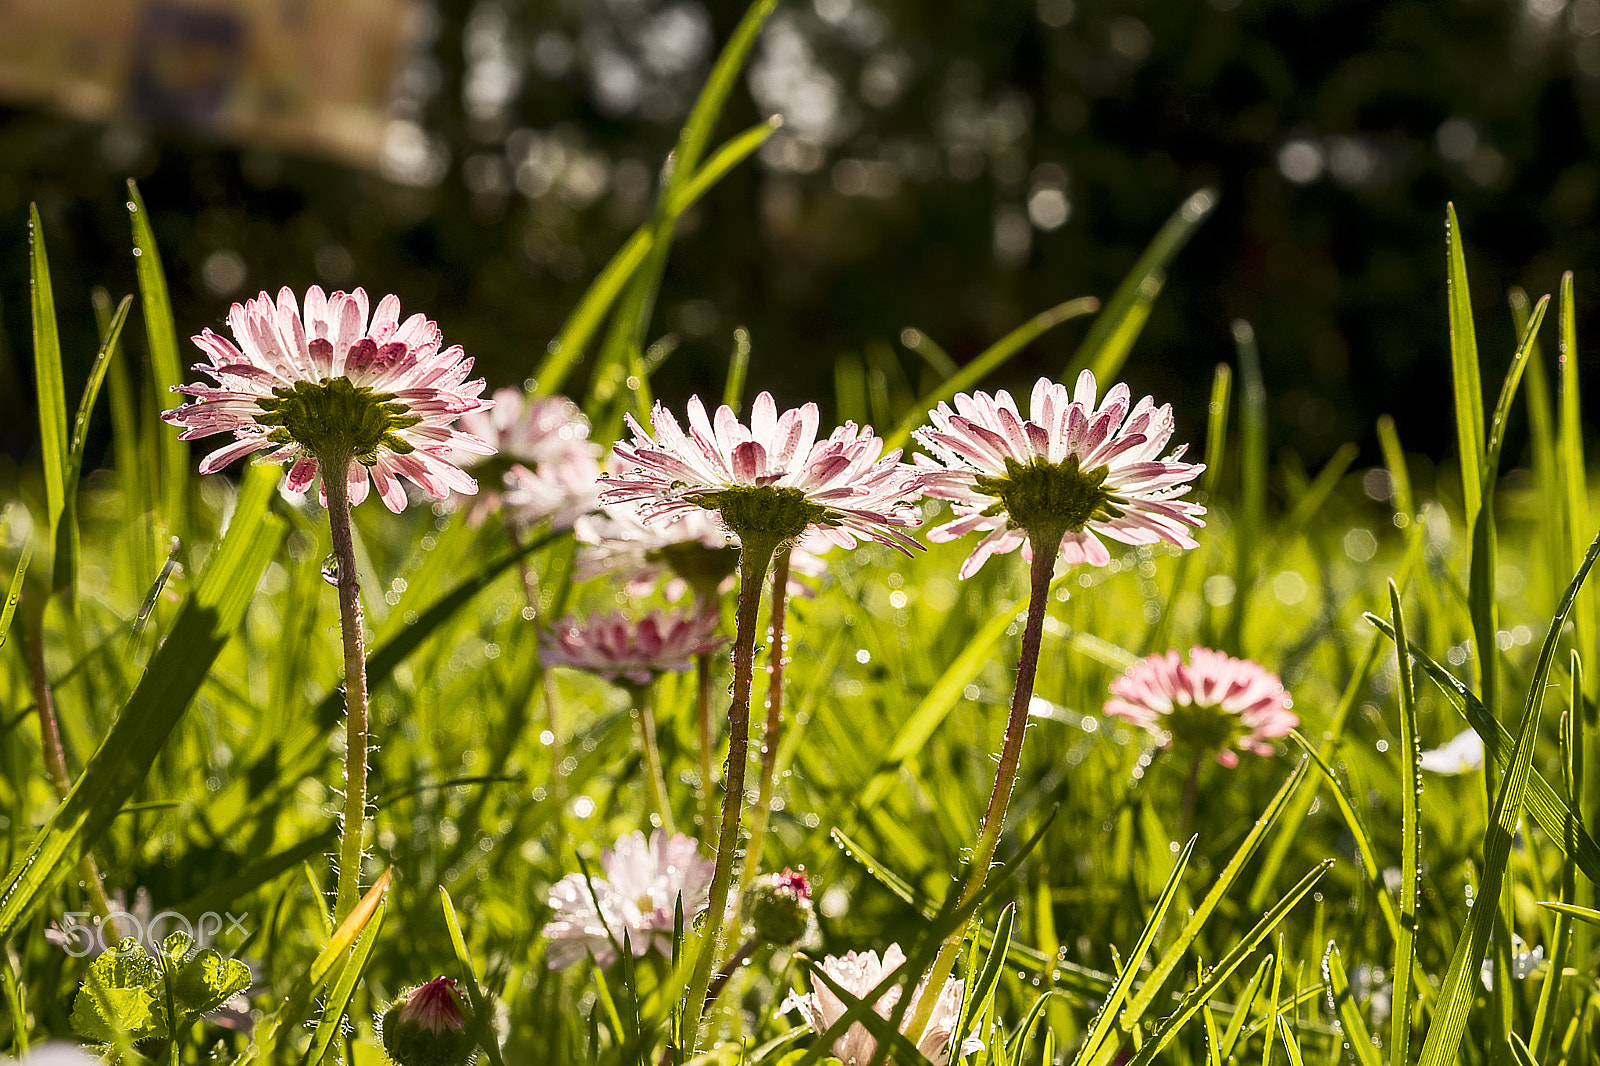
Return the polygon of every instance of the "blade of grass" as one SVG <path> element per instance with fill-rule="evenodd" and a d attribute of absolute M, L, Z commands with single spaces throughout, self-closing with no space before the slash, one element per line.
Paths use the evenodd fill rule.
<path fill-rule="evenodd" d="M 1241 655 L 1242 632 L 1256 564 L 1256 549 L 1262 527 L 1268 474 L 1266 440 L 1266 396 L 1253 329 L 1243 319 L 1233 322 L 1233 335 L 1237 349 L 1241 380 L 1240 433 L 1240 492 L 1235 533 L 1234 594 L 1224 645 L 1229 654 Z"/>
<path fill-rule="evenodd" d="M 68 589 L 78 566 L 79 541 L 75 513 L 68 500 L 68 463 L 69 445 L 64 380 L 57 320 L 43 228 L 36 204 L 30 204 L 30 285 L 33 333 L 36 404 L 40 426 L 40 446 L 46 493 L 46 507 L 52 563 L 51 591 Z"/>
<path fill-rule="evenodd" d="M 998 920 L 988 956 L 976 982 L 963 989 L 964 997 L 958 1022 L 954 1030 L 953 1042 L 958 1043 L 971 1031 L 976 1020 L 992 1003 L 1012 940 L 1016 914 L 1016 903 L 1011 903 L 1003 910 Z M 970 966 L 967 973 L 978 972 Z M 972 946 L 975 952 L 977 946 L 975 941 Z"/>
<path fill-rule="evenodd" d="M 1421 881 L 1420 797 L 1422 785 L 1416 702 L 1405 620 L 1398 585 L 1390 581 L 1391 614 L 1396 637 L 1400 723 L 1400 744 L 1405 762 L 1404 774 L 1401 779 L 1402 829 L 1401 857 L 1402 865 L 1400 916 L 1395 944 L 1391 1022 L 1390 1057 L 1391 1066 L 1405 1066 L 1409 1062 L 1411 986 L 1415 963 Z"/>
<path fill-rule="evenodd" d="M 1274 965 L 1275 957 L 1269 955 L 1260 964 L 1246 985 L 1224 1033 L 1221 1048 L 1222 1057 L 1226 1060 L 1232 1057 L 1233 1051 L 1244 1030 L 1252 1008 L 1266 979 L 1268 971 Z"/>
<path fill-rule="evenodd" d="M 1381 1061 L 1357 1001 L 1351 989 L 1337 946 L 1330 940 L 1322 965 L 1323 980 L 1328 999 L 1344 1031 L 1346 1045 L 1350 1048 L 1360 1066 L 1381 1066 Z M 1391 1062 L 1405 1062 L 1391 1057 Z"/>
<path fill-rule="evenodd" d="M 1284 956 L 1284 939 L 1280 931 L 1277 940 L 1277 951 L 1269 985 L 1269 1012 L 1261 1066 L 1272 1066 L 1273 1056 L 1277 1036 L 1278 1024 L 1282 1018 L 1282 1008 L 1279 999 L 1282 978 L 1286 963 Z"/>
<path fill-rule="evenodd" d="M 751 344 L 749 332 L 742 326 L 734 330 L 734 346 L 724 384 L 723 405 L 730 407 L 737 415 L 742 409 L 742 400 L 751 354 Z"/>
<path fill-rule="evenodd" d="M 1204 459 L 1205 471 L 1202 475 L 1197 496 L 1199 502 L 1208 503 L 1214 498 L 1226 448 L 1228 415 L 1232 386 L 1232 370 L 1225 364 L 1218 364 L 1215 370 L 1208 408 L 1208 424 Z M 1198 593 L 1198 581 L 1204 577 L 1198 561 L 1200 552 L 1188 551 L 1181 554 L 1170 594 L 1156 626 L 1152 627 L 1142 652 L 1147 655 L 1169 647 L 1175 605 Z"/>
<path fill-rule="evenodd" d="M 481 987 L 476 968 L 460 927 L 453 901 L 447 889 L 442 884 L 439 888 L 443 913 L 457 960 L 467 978 L 467 987 L 475 1017 L 480 1020 L 479 1042 L 493 1066 L 504 1066 L 497 1036 L 492 1026 L 493 1006 Z"/>
<path fill-rule="evenodd" d="M 1014 1037 L 1012 1042 L 1009 1060 L 1010 1066 L 1021 1066 L 1022 1058 L 1031 1035 L 1045 1008 L 1055 993 L 1047 991 L 1037 998 Z M 1048 1047 L 1042 1062 L 1049 1065 L 1055 1061 Z M 1047 1031 L 1046 1042 L 1049 1043 L 1049 1035 Z"/>
<path fill-rule="evenodd" d="M 164 272 L 148 214 L 135 182 L 129 178 L 127 207 L 131 217 L 137 278 L 158 406 L 165 409 L 174 388 L 183 383 L 175 322 Z M 184 537 L 186 528 L 186 501 L 189 472 L 187 447 L 174 432 L 157 433 L 163 507 L 162 514 L 172 535 Z"/>
<path fill-rule="evenodd" d="M 1531 774 L 1525 801 L 1527 810 L 1544 831 L 1550 843 L 1572 858 L 1582 872 L 1594 882 L 1600 883 L 1600 848 L 1584 829 L 1580 818 L 1571 833 L 1572 841 L 1568 842 L 1567 821 L 1575 812 L 1535 769 Z M 1514 743 L 1510 732 L 1491 716 L 1468 687 L 1413 642 L 1410 653 L 1484 742 L 1486 757 L 1503 766 Z M 1388 622 L 1368 613 L 1364 618 L 1392 638 L 1394 634 Z"/>
<path fill-rule="evenodd" d="M 380 902 L 369 922 L 364 926 L 355 943 L 353 949 L 325 1003 L 310 1045 L 301 1062 L 302 1066 L 320 1066 L 333 1045 L 333 1041 L 343 1034 L 345 1018 L 359 982 L 370 962 L 372 951 L 381 933 L 387 909 L 387 900 Z"/>
<path fill-rule="evenodd" d="M 1572 915 L 1557 912 L 1551 944 L 1549 967 L 1538 1002 L 1530 1037 L 1530 1049 L 1538 1059 L 1546 1057 L 1555 1028 L 1565 970 L 1572 951 Z M 1581 658 L 1574 650 L 1571 654 L 1569 681 L 1569 706 L 1562 723 L 1562 743 L 1569 796 L 1583 796 L 1585 781 L 1583 755 L 1584 736 Z M 1576 896 L 1576 867 L 1571 858 L 1565 858 L 1561 868 L 1560 903 L 1573 906 Z M 1576 819 L 1569 815 L 1567 822 L 1569 849 Z"/>
<path fill-rule="evenodd" d="M 1138 334 L 1138 326 L 1130 327 L 1130 319 L 1139 316 L 1141 301 L 1145 304 L 1143 314 L 1148 315 L 1148 305 L 1155 297 L 1149 290 L 1152 281 L 1159 292 L 1159 277 L 1216 205 L 1219 193 L 1208 186 L 1191 194 L 1165 222 L 1112 295 L 1084 338 L 1062 380 L 1072 381 L 1082 369 L 1097 367 L 1096 376 L 1115 376 Z"/>
<path fill-rule="evenodd" d="M 1014 329 L 971 360 L 956 373 L 945 379 L 932 391 L 920 397 L 893 431 L 885 437 L 885 452 L 907 446 L 913 431 L 925 421 L 927 412 L 940 402 L 953 398 L 957 393 L 975 386 L 1039 336 L 1053 327 L 1097 310 L 1100 304 L 1095 298 L 1085 297 L 1066 301 L 1040 313 Z"/>
<path fill-rule="evenodd" d="M 1181 1030 L 1266 937 L 1272 932 L 1288 913 L 1314 886 L 1333 864 L 1334 860 L 1327 859 L 1314 866 L 1290 892 L 1268 911 L 1232 950 L 1209 971 L 1198 985 L 1185 994 L 1178 1010 L 1167 1018 L 1130 1061 L 1129 1066 L 1149 1066 L 1156 1056 L 1168 1046 Z"/>
<path fill-rule="evenodd" d="M 1480 892 L 1452 957 L 1424 1044 L 1419 1066 L 1444 1066 L 1455 1061 L 1475 992 L 1475 987 L 1494 918 L 1497 914 L 1513 839 L 1528 789 L 1534 743 L 1547 680 L 1562 629 L 1582 584 L 1600 551 L 1600 535 L 1596 535 L 1546 635 L 1530 685 L 1509 766 L 1501 782 L 1493 810 L 1492 823 L 1486 836 Z"/>
<path fill-rule="evenodd" d="M 1295 771 L 1288 777 L 1240 844 L 1199 905 L 1192 911 L 1177 937 L 1165 950 L 1118 1022 L 1119 1031 L 1125 1036 L 1131 1035 L 1170 976 L 1182 961 L 1212 915 L 1226 897 L 1265 836 L 1277 822 L 1308 777 L 1310 763 L 1303 758 Z M 1093 1060 L 1095 1066 L 1106 1066 L 1117 1042 L 1102 1046 L 1100 1054 Z"/>
<path fill-rule="evenodd" d="M 31 541 L 24 543 L 16 564 L 3 606 L 0 606 L 0 648 L 4 647 L 18 607 L 27 569 L 31 561 L 33 550 Z"/>
<path fill-rule="evenodd" d="M 259 580 L 286 533 L 284 523 L 266 511 L 282 471 L 260 463 L 247 471 L 228 533 L 211 555 L 195 590 L 102 743 L 69 794 L 0 888 L 0 942 L 12 936 L 77 864 L 144 779 L 212 664 L 242 619 Z"/>
<path fill-rule="evenodd" d="M 1508 1031 L 1507 1036 L 1513 1056 L 1519 1066 L 1539 1066 L 1538 1061 L 1528 1047 L 1516 1033 Z"/>
<path fill-rule="evenodd" d="M 1110 1033 L 1123 1000 L 1127 997 L 1134 977 L 1140 970 L 1181 884 L 1181 879 L 1198 839 L 1197 835 L 1191 837 L 1176 859 L 1173 869 L 1138 939 L 1119 972 L 1117 979 L 1099 1012 L 1093 1021 L 1078 1054 L 1073 1060 L 1074 1066 L 1092 1061 Z"/>
<path fill-rule="evenodd" d="M 1478 352 L 1459 222 L 1453 204 L 1447 204 L 1447 294 L 1455 418 L 1467 527 L 1473 528 L 1482 505 L 1484 444 L 1484 409 Z"/>

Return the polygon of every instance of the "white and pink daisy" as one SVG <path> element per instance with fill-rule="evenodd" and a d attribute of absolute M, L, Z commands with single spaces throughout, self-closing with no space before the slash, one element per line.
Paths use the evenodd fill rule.
<path fill-rule="evenodd" d="M 477 1041 L 474 1013 L 454 980 L 441 976 L 404 993 L 383 1013 L 380 1024 L 381 1038 L 390 1061 L 400 1064 L 464 1064 L 470 1061 Z"/>
<path fill-rule="evenodd" d="M 1298 725 L 1298 717 L 1291 711 L 1292 701 L 1278 677 L 1254 661 L 1233 658 L 1221 652 L 1197 646 L 1191 649 L 1187 665 L 1176 650 L 1144 658 L 1111 684 L 1112 699 L 1105 704 L 1105 713 L 1128 721 L 1159 737 L 1168 748 L 1176 741 L 1198 752 L 1214 752 L 1217 761 L 1225 767 L 1237 767 L 1240 751 L 1269 756 L 1275 750 L 1269 740 L 1284 736 Z"/>
<path fill-rule="evenodd" d="M 601 854 L 601 875 L 569 874 L 550 889 L 549 906 L 556 912 L 542 932 L 551 942 L 545 956 L 550 969 L 563 969 L 591 955 L 603 967 L 616 960 L 625 933 L 634 956 L 642 956 L 654 948 L 670 959 L 677 907 L 680 900 L 686 928 L 707 905 L 714 862 L 701 856 L 698 843 L 692 837 L 657 830 L 648 838 L 639 830 L 623 837 Z"/>
<path fill-rule="evenodd" d="M 913 501 L 918 495 L 916 469 L 899 461 L 899 449 L 884 455 L 882 440 L 851 422 L 818 441 L 818 410 L 814 402 L 778 414 L 772 396 L 764 392 L 755 399 L 748 428 L 724 405 L 711 419 L 697 396 L 689 400 L 687 433 L 659 401 L 652 410 L 653 437 L 630 416 L 626 417 L 634 439 L 614 445 L 626 471 L 609 479 L 600 499 L 606 504 L 635 503 L 645 523 L 672 519 L 701 510 L 717 511 L 725 525 L 747 542 L 752 536 L 781 545 L 811 530 L 844 548 L 854 548 L 860 539 L 872 539 L 908 553 L 921 545 L 902 531 L 919 523 Z"/>
<path fill-rule="evenodd" d="M 620 612 L 591 615 L 585 622 L 569 616 L 540 638 L 541 661 L 547 666 L 562 666 L 588 671 L 608 680 L 645 685 L 660 673 L 688 671 L 697 656 L 714 651 L 727 640 L 715 631 L 721 618 L 713 612 L 652 611 L 635 620 Z"/>
<path fill-rule="evenodd" d="M 627 593 L 638 596 L 646 595 L 659 585 L 668 601 L 676 602 L 691 588 L 700 599 L 727 591 L 732 585 L 739 555 L 739 540 L 726 529 L 717 512 L 697 509 L 668 522 L 644 522 L 631 504 L 610 506 L 579 519 L 574 529 L 580 545 L 576 566 L 576 576 L 583 581 L 607 574 L 622 580 Z M 802 579 L 818 579 L 828 568 L 821 555 L 833 546 L 819 535 L 807 532 L 791 547 L 789 594 L 812 595 L 812 590 Z"/>
<path fill-rule="evenodd" d="M 1157 407 L 1149 396 L 1130 406 L 1128 386 L 1118 383 L 1096 407 L 1097 385 L 1091 372 L 1084 370 L 1071 394 L 1065 386 L 1042 377 L 1033 388 L 1029 417 L 1024 420 L 1009 392 L 958 394 L 954 411 L 942 401 L 913 436 L 933 454 L 916 456 L 926 494 L 952 502 L 956 519 L 930 532 L 929 541 L 946 542 L 976 531 L 986 534 L 962 565 L 960 577 L 972 577 L 990 556 L 1023 548 L 1024 558 L 1032 560 L 1032 538 L 1062 537 L 1060 556 L 1065 562 L 1105 566 L 1111 557 L 1100 536 L 1137 546 L 1165 541 L 1185 549 L 1197 546 L 1189 531 L 1200 526 L 1204 507 L 1180 500 L 1204 466 L 1180 461 L 1186 446 L 1160 457 L 1175 428 L 1169 404 Z"/>
<path fill-rule="evenodd" d="M 484 481 L 482 489 L 467 509 L 466 520 L 474 528 L 500 507 L 505 496 L 510 519 L 520 526 L 531 527 L 549 519 L 556 530 L 569 529 L 578 516 L 595 508 L 601 447 L 589 439 L 590 424 L 576 404 L 564 396 L 528 397 L 519 389 L 503 388 L 494 392 L 492 409 L 462 416 L 460 428 L 493 444 L 497 456 L 489 460 L 463 451 L 456 461 Z"/>
<path fill-rule="evenodd" d="M 458 453 L 494 454 L 491 444 L 454 425 L 461 416 L 490 408 L 492 402 L 480 398 L 485 382 L 466 380 L 473 364 L 458 345 L 443 349 L 438 325 L 418 312 L 402 322 L 398 297 L 385 295 L 369 318 L 368 295 L 361 289 L 327 295 L 316 285 L 306 292 L 303 313 L 291 289 L 281 289 L 276 302 L 264 292 L 244 304 L 233 303 L 228 316 L 233 342 L 207 329 L 192 339 L 211 359 L 194 367 L 218 383 L 175 387 L 192 401 L 162 414 L 164 419 L 182 427 L 185 441 L 230 432 L 236 439 L 205 457 L 199 471 L 208 474 L 243 456 L 264 451 L 264 460 L 289 464 L 285 487 L 301 493 L 317 480 L 321 464 L 336 465 L 336 475 L 347 479 L 350 502 L 362 502 L 371 484 L 390 511 L 400 512 L 407 503 L 402 476 L 435 498 L 478 491 L 476 481 L 456 462 Z"/>
<path fill-rule="evenodd" d="M 841 957 L 827 956 L 819 968 L 854 998 L 862 998 L 907 963 L 899 944 L 890 944 L 880 961 L 876 952 L 851 952 Z M 960 980 L 951 979 L 943 984 L 930 1019 L 914 1046 L 935 1066 L 947 1064 L 959 1016 L 963 984 Z M 846 1012 L 845 1003 L 819 979 L 810 993 L 791 993 L 780 1009 L 797 1009 L 814 1032 L 823 1033 Z M 878 1044 L 865 1026 L 856 1021 L 834 1042 L 831 1053 L 847 1066 L 867 1066 L 874 1057 Z M 887 1021 L 901 996 L 900 986 L 888 990 L 872 1005 L 875 1012 Z M 968 1038 L 960 1048 L 963 1054 L 980 1049 L 982 1043 Z M 921 998 L 924 988 L 918 985 L 913 1002 Z M 901 1023 L 907 1025 L 912 1018 L 909 1010 Z"/>

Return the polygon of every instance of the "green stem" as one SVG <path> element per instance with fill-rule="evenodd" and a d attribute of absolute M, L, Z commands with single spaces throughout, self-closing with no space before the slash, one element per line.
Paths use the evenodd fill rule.
<path fill-rule="evenodd" d="M 1032 549 L 1030 598 L 1018 665 L 1016 682 L 996 777 L 973 860 L 959 898 L 958 908 L 971 902 L 983 888 L 997 848 L 1006 813 L 1020 767 L 1020 758 L 1035 681 L 1042 636 L 1043 621 L 1047 612 L 1049 585 L 1065 531 L 1029 532 L 1029 542 Z M 915 1043 L 927 1027 L 939 994 L 952 971 L 964 937 L 964 929 L 956 929 L 941 946 L 904 1031 Z"/>
<path fill-rule="evenodd" d="M 1188 837 L 1193 820 L 1197 801 L 1198 787 L 1198 777 L 1204 753 L 1197 748 L 1192 754 L 1192 759 L 1183 794 L 1182 802 L 1179 839 Z"/>
<path fill-rule="evenodd" d="M 783 685 L 787 648 L 785 632 L 789 569 L 791 550 L 786 548 L 777 554 L 773 566 L 771 602 L 770 642 L 768 650 L 769 680 L 767 695 L 767 715 L 762 744 L 757 799 L 752 814 L 751 838 L 746 853 L 740 884 L 741 894 L 759 873 L 775 784 L 775 765 L 783 721 Z"/>
<path fill-rule="evenodd" d="M 348 483 L 349 460 L 334 463 L 323 459 L 321 464 L 337 577 L 343 650 L 346 704 L 345 797 L 337 878 L 335 922 L 344 921 L 361 897 L 361 867 L 365 849 L 367 810 L 368 705 L 362 610 L 352 532 Z"/>
<path fill-rule="evenodd" d="M 715 830 L 716 804 L 713 781 L 714 726 L 711 709 L 712 653 L 705 653 L 696 657 L 698 745 L 700 787 L 699 806 L 700 840 L 711 847 Z"/>
<path fill-rule="evenodd" d="M 644 764 L 654 807 L 661 826 L 669 836 L 676 834 L 658 742 L 653 711 L 650 686 L 629 684 L 628 688 L 634 696 L 634 717 L 639 730 Z"/>
<path fill-rule="evenodd" d="M 740 533 L 742 545 L 739 564 L 740 586 L 733 660 L 734 673 L 729 720 L 729 751 L 726 767 L 716 856 L 705 925 L 681 1012 L 685 1019 L 700 1019 L 723 936 L 734 865 L 739 844 L 744 797 L 754 653 L 761 589 L 779 541 Z M 699 1022 L 688 1022 L 694 1029 L 689 1054 L 697 1053 L 703 1044 Z"/>

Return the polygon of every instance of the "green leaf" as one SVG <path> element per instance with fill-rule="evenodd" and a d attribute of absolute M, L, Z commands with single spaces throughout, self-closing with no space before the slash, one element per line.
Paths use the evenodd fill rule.
<path fill-rule="evenodd" d="M 100 1043 L 114 1043 L 120 1035 L 132 1041 L 166 1038 L 168 1031 L 161 971 L 156 962 L 131 936 L 99 956 L 92 964 L 74 1001 L 70 1022 L 80 1035 Z"/>
<path fill-rule="evenodd" d="M 1548 677 L 1562 629 L 1582 584 L 1600 551 L 1600 535 L 1596 535 L 1548 630 L 1532 677 L 1509 766 L 1500 783 L 1486 840 L 1479 893 L 1459 940 L 1441 988 L 1421 1055 L 1420 1066 L 1447 1066 L 1455 1061 L 1476 991 L 1478 973 L 1498 907 L 1513 840 L 1528 788 L 1533 750 Z"/>
<path fill-rule="evenodd" d="M 147 211 L 135 182 L 129 178 L 127 207 L 131 216 L 136 272 L 158 407 L 164 410 L 178 402 L 168 400 L 174 388 L 184 383 L 178 348 L 178 336 L 164 271 Z M 188 446 L 174 432 L 159 432 L 157 445 L 161 482 L 163 515 L 172 534 L 182 537 L 186 528 L 186 499 L 189 470 Z"/>
<path fill-rule="evenodd" d="M 1017 907 L 1013 901 L 1002 911 L 984 966 L 976 982 L 964 990 L 964 999 L 959 1020 L 954 1030 L 954 1041 L 958 1043 L 973 1031 L 974 1022 L 992 1003 L 1013 935 Z"/>
<path fill-rule="evenodd" d="M 1421 891 L 1421 852 L 1420 797 L 1422 791 L 1421 756 L 1414 685 L 1399 586 L 1390 581 L 1391 614 L 1396 635 L 1400 721 L 1400 748 L 1405 761 L 1401 787 L 1402 815 L 1402 871 L 1400 913 L 1395 944 L 1391 1022 L 1390 1059 L 1392 1066 L 1406 1066 L 1409 1061 L 1412 974 L 1416 963 L 1416 938 Z M 1387 896 L 1387 885 L 1380 884 L 1377 888 Z M 1337 964 L 1337 952 L 1330 946 L 1330 952 Z"/>
<path fill-rule="evenodd" d="M 1010 1066 L 1021 1066 L 1022 1058 L 1031 1035 L 1045 1008 L 1056 993 L 1052 991 L 1047 991 L 1036 999 L 1011 1041 L 1009 1059 Z M 1047 1064 L 1054 1062 L 1054 1056 L 1047 1054 L 1042 1061 Z"/>
<path fill-rule="evenodd" d="M 1244 320 L 1235 320 L 1233 327 L 1240 371 L 1239 454 L 1240 501 L 1238 505 L 1233 578 L 1235 593 L 1223 644 L 1231 654 L 1240 655 L 1244 620 L 1248 610 L 1257 562 L 1257 548 L 1262 529 L 1268 475 L 1266 393 L 1253 328 Z"/>
<path fill-rule="evenodd" d="M 1523 1040 L 1514 1032 L 1508 1032 L 1507 1037 L 1514 1057 L 1519 1066 L 1539 1066 L 1538 1061 Z"/>
<path fill-rule="evenodd" d="M 345 962 L 338 978 L 325 1003 L 312 1040 L 301 1062 L 302 1066 L 320 1066 L 336 1040 L 344 1033 L 344 1020 L 360 981 L 370 963 L 372 952 L 382 931 L 388 904 L 387 898 L 380 900 L 370 919 L 362 928 L 349 957 Z"/>
<path fill-rule="evenodd" d="M 459 924 L 453 901 L 447 889 L 442 884 L 439 888 L 442 909 L 453 948 L 458 962 L 467 978 L 466 985 L 474 1015 L 480 1025 L 479 1042 L 493 1066 L 504 1066 L 498 1038 L 490 1024 L 494 1016 L 493 1005 L 479 983 L 477 971 Z"/>
<path fill-rule="evenodd" d="M 0 647 L 4 647 L 18 606 L 25 576 L 33 553 L 31 542 L 24 544 L 17 561 L 10 584 L 7 589 L 4 604 L 0 608 Z"/>
<path fill-rule="evenodd" d="M 195 589 L 102 743 L 69 794 L 0 887 L 0 940 L 9 939 L 79 862 L 145 778 L 214 661 L 242 619 L 261 576 L 283 539 L 285 523 L 266 512 L 282 471 L 260 463 L 247 471 L 227 534 L 213 552 Z"/>
<path fill-rule="evenodd" d="M 173 979 L 173 992 L 181 1009 L 190 1014 L 206 1014 L 221 1007 L 229 998 L 249 988 L 252 982 L 252 975 L 248 966 L 239 960 L 226 957 L 214 949 L 207 948 L 196 952 L 180 965 Z"/>
<path fill-rule="evenodd" d="M 1322 972 L 1327 995 L 1344 1030 L 1346 1046 L 1350 1048 L 1360 1066 L 1381 1066 L 1381 1061 L 1360 1007 L 1351 989 L 1337 946 L 1330 941 L 1323 961 Z M 1404 1059 L 1391 1058 L 1391 1062 L 1403 1063 Z"/>
<path fill-rule="evenodd" d="M 1530 1036 L 1531 1050 L 1537 1059 L 1546 1057 L 1554 1034 L 1566 967 L 1573 950 L 1572 915 L 1558 913 L 1552 937 L 1548 971 L 1540 995 Z M 1583 674 L 1580 656 L 1575 650 L 1571 655 L 1569 682 L 1569 707 L 1563 718 L 1561 736 L 1566 765 L 1567 791 L 1570 796 L 1584 796 L 1586 731 L 1583 695 Z M 1572 905 L 1577 895 L 1576 867 L 1571 858 L 1566 858 L 1561 866 L 1560 904 Z M 1576 817 L 1568 816 L 1567 835 L 1569 842 L 1577 826 Z"/>
<path fill-rule="evenodd" d="M 1019 352 L 1040 335 L 1055 326 L 1093 312 L 1100 306 L 1096 298 L 1086 297 L 1068 300 L 1041 313 L 1014 329 L 971 360 L 956 373 L 943 380 L 935 389 L 918 399 L 895 429 L 885 437 L 885 451 L 906 447 L 913 433 L 926 419 L 928 411 L 942 401 L 951 399 L 959 392 L 973 387 Z"/>
<path fill-rule="evenodd" d="M 1163 225 L 1115 291 L 1081 343 L 1063 379 L 1071 382 L 1084 369 L 1094 369 L 1097 378 L 1114 376 L 1120 369 L 1159 290 L 1162 273 L 1218 202 L 1217 190 L 1204 187 L 1189 196 Z"/>
<path fill-rule="evenodd" d="M 52 591 L 68 588 L 76 572 L 79 548 L 76 521 L 68 506 L 68 464 L 69 446 L 64 381 L 58 328 L 45 241 L 37 206 L 30 203 L 30 261 L 35 383 L 50 542 L 53 549 Z"/>
<path fill-rule="evenodd" d="M 1447 291 L 1454 404 L 1467 527 L 1472 529 L 1482 505 L 1484 454 L 1484 408 L 1478 355 L 1460 227 L 1453 204 L 1447 206 Z"/>

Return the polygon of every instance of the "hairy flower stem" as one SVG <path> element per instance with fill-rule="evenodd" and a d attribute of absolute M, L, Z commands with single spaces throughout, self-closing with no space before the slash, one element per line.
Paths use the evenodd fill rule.
<path fill-rule="evenodd" d="M 660 820 L 660 826 L 670 836 L 676 833 L 658 744 L 650 685 L 626 685 L 634 698 L 633 715 L 639 730 L 643 760 L 653 805 Z"/>
<path fill-rule="evenodd" d="M 968 876 L 960 891 L 958 909 L 971 903 L 984 886 L 997 848 L 1005 817 L 1018 774 L 1039 657 L 1044 617 L 1047 611 L 1049 587 L 1064 532 L 1031 530 L 1028 535 L 1032 552 L 1030 597 L 1017 672 L 1015 687 L 995 781 Z M 952 971 L 964 937 L 964 930 L 958 927 L 941 945 L 921 994 L 903 1031 L 915 1042 L 926 1029 L 941 990 Z"/>
<path fill-rule="evenodd" d="M 791 549 L 786 547 L 776 555 L 772 570 L 770 641 L 768 649 L 769 679 L 767 694 L 767 715 L 762 742 L 757 798 L 752 814 L 751 839 L 747 848 L 740 883 L 741 894 L 759 872 L 775 783 L 775 765 L 783 719 L 783 684 L 787 651 L 785 631 L 789 569 Z"/>
<path fill-rule="evenodd" d="M 682 1008 L 683 1018 L 699 1019 L 706 1002 L 711 976 L 723 937 L 734 866 L 740 841 L 748 744 L 750 700 L 759 603 L 763 584 L 780 539 L 741 532 L 740 583 L 733 660 L 734 675 L 729 716 L 729 752 L 724 775 L 724 787 L 715 863 L 704 927 Z M 702 1049 L 698 1023 L 691 1023 L 695 1030 L 689 1050 L 692 1055 Z"/>
<path fill-rule="evenodd" d="M 360 873 L 364 854 L 367 807 L 368 704 L 362 609 L 352 533 L 347 473 L 351 460 L 329 462 L 326 458 L 321 461 L 337 576 L 344 661 L 344 676 L 347 713 L 347 733 L 345 757 L 345 797 L 337 879 L 335 922 L 342 922 L 353 909 L 361 896 Z"/>
<path fill-rule="evenodd" d="M 64 801 L 73 788 L 73 781 L 67 768 L 44 657 L 43 624 L 43 607 L 29 616 L 25 634 L 27 663 L 40 725 L 41 741 L 46 771 L 59 800 Z M 112 944 L 120 941 L 120 926 L 112 916 L 112 907 L 92 853 L 86 851 L 79 864 L 79 872 L 85 884 L 91 907 L 102 922 L 106 923 Z"/>

